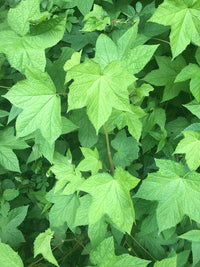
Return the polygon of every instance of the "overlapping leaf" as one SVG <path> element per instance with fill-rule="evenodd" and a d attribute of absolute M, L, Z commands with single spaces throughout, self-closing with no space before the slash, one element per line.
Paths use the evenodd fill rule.
<path fill-rule="evenodd" d="M 38 129 L 40 129 L 42 135 L 49 143 L 53 143 L 57 139 L 61 133 L 62 128 L 61 121 L 61 115 L 60 98 L 56 94 L 56 90 L 54 85 L 47 73 L 42 73 L 38 71 L 32 69 L 28 69 L 26 73 L 27 79 L 19 82 L 10 89 L 8 93 L 4 97 L 6 98 L 14 105 L 24 110 L 18 115 L 16 123 L 17 136 L 19 137 L 28 135 L 32 133 Z"/>
<path fill-rule="evenodd" d="M 174 58 L 180 54 L 189 44 L 191 42 L 198 46 L 200 45 L 200 17 L 199 19 L 200 13 L 200 2 L 197 0 L 192 0 L 194 1 L 188 0 L 183 1 L 181 0 L 166 0 L 158 7 L 150 20 L 151 22 L 155 22 L 164 25 L 171 25 L 170 43 L 172 51 L 173 57 Z"/>
<path fill-rule="evenodd" d="M 127 87 L 135 80 L 133 76 L 128 72 L 122 68 L 119 61 L 113 61 L 104 68 L 103 72 L 102 72 L 99 64 L 90 59 L 86 59 L 84 63 L 77 65 L 73 67 L 68 71 L 68 76 L 75 81 L 70 85 L 70 89 L 68 101 L 69 105 L 69 110 L 83 108 L 81 107 L 87 106 L 87 113 L 97 132 L 100 128 L 107 120 L 111 113 L 113 108 L 120 110 L 129 111 L 129 100 Z"/>
<path fill-rule="evenodd" d="M 81 185 L 79 189 L 83 191 L 87 192 L 92 195 L 92 202 L 89 211 L 89 224 L 93 224 L 97 222 L 105 215 L 109 216 L 109 221 L 117 227 L 123 231 L 130 233 L 131 228 L 133 223 L 135 219 L 133 206 L 129 191 L 133 188 L 138 184 L 139 180 L 131 175 L 120 167 L 118 167 L 115 172 L 114 177 L 106 173 L 97 174 L 92 176 L 88 179 Z"/>
<path fill-rule="evenodd" d="M 38 25 L 34 25 L 30 27 L 30 23 L 31 19 L 36 20 L 43 16 L 40 12 L 39 6 L 40 2 L 39 0 L 32 0 L 28 1 L 21 1 L 16 8 L 10 9 L 8 13 L 8 23 L 10 27 L 4 30 L 0 31 L 0 37 L 1 41 L 0 48 L 0 52 L 5 54 L 11 66 L 24 73 L 26 65 L 44 71 L 45 66 L 46 62 L 45 53 L 45 49 L 54 45 L 61 39 L 64 33 L 65 29 L 66 17 L 61 17 L 53 18 L 47 21 L 44 21 Z"/>
<path fill-rule="evenodd" d="M 174 162 L 169 160 L 165 160 L 157 159 L 155 164 L 159 167 L 159 171 L 154 173 L 150 173 L 146 179 L 143 182 L 136 196 L 145 199 L 154 201 L 158 201 L 157 214 L 157 219 L 159 228 L 159 232 L 177 225 L 183 218 L 185 214 L 195 221 L 200 222 L 200 212 L 198 208 L 200 204 L 200 187 L 199 183 L 200 179 L 200 174 L 196 172 L 190 172 L 186 173 L 184 165 L 181 163 Z"/>

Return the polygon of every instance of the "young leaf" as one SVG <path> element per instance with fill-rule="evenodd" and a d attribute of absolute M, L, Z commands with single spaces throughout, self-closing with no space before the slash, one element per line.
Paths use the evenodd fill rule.
<path fill-rule="evenodd" d="M 34 242 L 34 256 L 35 258 L 38 254 L 42 254 L 44 258 L 54 265 L 59 266 L 54 256 L 53 255 L 50 244 L 50 242 L 53 237 L 54 232 L 49 229 L 47 229 L 44 233 L 40 233 L 37 237 Z"/>
<path fill-rule="evenodd" d="M 78 109 L 87 106 L 87 113 L 97 132 L 98 132 L 100 128 L 108 119 L 110 115 L 113 107 L 114 108 L 127 111 L 129 110 L 129 100 L 127 87 L 135 80 L 133 76 L 128 72 L 122 68 L 119 61 L 113 61 L 105 67 L 102 73 L 101 70 L 100 65 L 89 59 L 86 59 L 84 63 L 75 66 L 68 71 L 68 75 L 75 81 L 70 85 L 69 99 L 68 97 L 69 108 L 68 111 L 74 109 Z"/>
<path fill-rule="evenodd" d="M 197 0 L 192 1 L 188 0 L 183 1 L 181 0 L 165 0 L 156 10 L 152 17 L 149 21 L 158 23 L 164 25 L 171 25 L 170 43 L 172 51 L 173 57 L 174 58 L 180 54 L 189 44 L 191 42 L 198 46 L 200 45 L 200 31 L 199 27 L 200 21 L 199 17 L 200 15 L 200 2 Z"/>
<path fill-rule="evenodd" d="M 8 245 L 0 242 L 0 263 L 2 267 L 6 266 L 15 267 L 22 267 L 24 266 L 22 261 L 20 257 L 17 252 L 16 252 Z"/>
<path fill-rule="evenodd" d="M 89 211 L 89 224 L 94 224 L 97 222 L 106 214 L 109 218 L 109 222 L 110 222 L 123 231 L 130 233 L 133 223 L 135 219 L 133 206 L 129 191 L 133 188 L 138 184 L 139 180 L 120 167 L 118 167 L 115 172 L 114 177 L 106 173 L 100 173 L 90 177 L 81 185 L 79 189 L 83 191 L 87 192 L 92 195 L 92 202 Z"/>
<path fill-rule="evenodd" d="M 100 169 L 102 169 L 102 164 L 100 160 L 99 159 L 99 154 L 97 149 L 95 147 L 94 151 L 88 148 L 86 148 L 82 147 L 81 149 L 83 156 L 84 154 L 85 159 L 81 161 L 77 167 L 78 170 L 83 171 L 91 171 L 93 176 L 94 175 L 97 174 Z"/>
<path fill-rule="evenodd" d="M 115 167 L 116 166 L 120 166 L 123 168 L 124 168 L 130 165 L 132 161 L 138 158 L 138 155 L 139 149 L 137 141 L 132 137 L 127 137 L 126 134 L 125 130 L 123 130 L 119 132 L 118 133 L 114 139 L 111 142 L 112 147 L 117 151 L 114 155 L 113 159 Z"/>
<path fill-rule="evenodd" d="M 136 197 L 154 201 L 158 201 L 157 214 L 157 219 L 160 232 L 164 230 L 176 226 L 183 219 L 184 215 L 188 215 L 192 219 L 198 222 L 200 221 L 200 212 L 197 207 L 200 205 L 200 188 L 199 183 L 200 177 L 199 173 L 195 172 L 191 172 L 185 173 L 185 168 L 183 164 L 175 162 L 168 160 L 160 159 L 156 159 L 156 164 L 160 170 L 154 173 L 150 173 L 146 179 L 143 182 L 136 195 Z M 193 212 L 195 207 L 195 213 Z"/>
<path fill-rule="evenodd" d="M 135 267 L 145 267 L 148 265 L 149 261 L 141 259 L 137 257 L 133 257 L 128 254 L 123 254 L 119 256 L 115 256 L 114 246 L 114 242 L 113 237 L 109 237 L 100 243 L 98 247 L 92 250 L 90 255 L 90 259 L 93 264 L 97 264 L 100 267 L 111 267 L 109 266 L 116 267 L 126 266 Z"/>
<path fill-rule="evenodd" d="M 18 116 L 16 123 L 17 136 L 22 137 L 30 134 L 39 129 L 44 138 L 48 140 L 49 143 L 53 143 L 57 139 L 61 133 L 62 126 L 61 123 L 61 115 L 60 98 L 56 94 L 56 90 L 54 85 L 47 73 L 42 73 L 39 71 L 32 69 L 28 69 L 26 73 L 27 79 L 19 82 L 11 88 L 7 94 L 4 97 L 8 99 L 10 102 L 23 110 Z"/>
<path fill-rule="evenodd" d="M 185 153 L 186 155 L 186 160 L 190 170 L 196 170 L 200 165 L 200 135 L 198 132 L 190 131 L 185 131 L 183 132 L 184 138 L 178 144 L 174 153 L 181 153 L 179 154 Z"/>

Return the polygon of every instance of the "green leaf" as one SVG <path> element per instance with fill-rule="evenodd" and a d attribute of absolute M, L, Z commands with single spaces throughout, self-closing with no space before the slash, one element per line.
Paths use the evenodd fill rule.
<path fill-rule="evenodd" d="M 38 0 L 31 0 L 27 1 L 21 1 L 17 6 L 17 7 L 9 9 L 7 20 L 9 25 L 12 29 L 14 31 L 18 34 L 22 36 L 26 35 L 29 32 L 30 28 L 30 19 L 37 19 L 41 16 L 40 9 L 40 1 Z"/>
<path fill-rule="evenodd" d="M 17 7 L 18 8 L 10 9 L 8 16 L 8 21 L 11 27 L 4 30 L 0 31 L 0 39 L 2 40 L 0 46 L 0 52 L 5 54 L 11 66 L 24 73 L 26 66 L 32 67 L 40 70 L 44 71 L 45 66 L 46 62 L 45 53 L 45 49 L 54 45 L 62 38 L 65 30 L 66 16 L 62 17 L 53 18 L 36 25 L 30 26 L 29 22 L 31 18 L 36 19 L 40 17 L 39 4 L 39 0 L 32 0 L 30 1 L 21 1 Z"/>
<path fill-rule="evenodd" d="M 80 110 L 74 110 L 70 116 L 69 115 L 70 120 L 76 124 L 79 128 L 78 129 L 78 138 L 80 142 L 80 144 L 84 147 L 91 147 L 97 143 L 98 137 L 96 134 L 95 128 L 94 127 L 88 118 L 85 108 Z"/>
<path fill-rule="evenodd" d="M 200 242 L 200 230 L 191 230 L 179 236 L 179 238 L 185 239 L 193 242 Z"/>
<path fill-rule="evenodd" d="M 86 14 L 83 21 L 85 21 L 85 24 L 83 29 L 81 30 L 86 31 L 88 31 L 89 32 L 97 30 L 101 31 L 105 29 L 106 26 L 110 24 L 110 18 L 107 16 L 106 16 L 104 11 L 102 7 L 98 5 L 94 4 L 93 9 L 90 13 Z"/>
<path fill-rule="evenodd" d="M 187 104 L 183 105 L 185 107 L 192 113 L 200 119 L 200 104 L 195 100 L 192 101 Z"/>
<path fill-rule="evenodd" d="M 149 261 L 141 259 L 137 257 L 133 257 L 128 254 L 123 254 L 119 256 L 115 256 L 114 245 L 114 241 L 112 236 L 108 238 L 101 242 L 99 246 L 91 251 L 90 255 L 90 259 L 93 264 L 97 264 L 100 267 L 111 267 L 109 266 L 118 267 L 122 266 L 139 267 L 144 267 L 148 265 Z"/>
<path fill-rule="evenodd" d="M 176 78 L 175 82 L 181 82 L 186 80 L 191 79 L 190 84 L 190 90 L 193 95 L 198 102 L 200 102 L 200 90 L 199 86 L 200 80 L 199 75 L 200 77 L 200 69 L 198 66 L 198 65 L 190 63 L 189 65 L 182 69 L 182 70 L 178 75 Z"/>
<path fill-rule="evenodd" d="M 156 59 L 159 69 L 150 72 L 142 79 L 145 80 L 145 81 L 157 86 L 165 86 L 162 101 L 166 101 L 171 99 L 175 97 L 179 94 L 181 90 L 183 90 L 188 87 L 183 83 L 174 83 L 175 79 L 178 74 L 186 64 L 185 59 L 181 56 L 180 56 L 173 61 L 168 57 L 164 56 L 157 56 Z"/>
<path fill-rule="evenodd" d="M 5 191 L 4 189 L 3 195 L 3 199 L 7 201 L 10 201 L 16 198 L 19 194 L 19 190 L 15 189 L 6 189 Z"/>
<path fill-rule="evenodd" d="M 17 252 L 16 252 L 8 245 L 0 242 L 0 265 L 3 267 L 9 266 L 12 267 L 22 267 L 24 266 L 22 261 L 20 257 Z"/>
<path fill-rule="evenodd" d="M 77 167 L 78 170 L 83 171 L 91 171 L 93 176 L 94 175 L 97 174 L 100 169 L 102 169 L 102 164 L 100 160 L 99 159 L 99 154 L 97 149 L 95 147 L 94 151 L 88 148 L 86 148 L 82 147 L 81 149 L 83 156 L 84 154 L 85 159 L 81 161 Z"/>
<path fill-rule="evenodd" d="M 98 132 L 100 128 L 108 119 L 110 115 L 113 107 L 114 108 L 127 111 L 129 110 L 129 102 L 127 86 L 134 82 L 134 78 L 131 74 L 121 67 L 120 62 L 116 61 L 113 61 L 105 67 L 102 73 L 101 70 L 100 65 L 89 59 L 86 59 L 84 63 L 75 66 L 68 71 L 68 75 L 75 81 L 70 85 L 69 99 L 68 97 L 69 108 L 68 111 L 74 109 L 78 109 L 87 106 L 87 113 L 89 117 L 97 132 Z"/>
<path fill-rule="evenodd" d="M 56 175 L 57 182 L 56 183 L 54 193 L 55 191 L 55 193 L 64 188 L 63 194 L 72 194 L 76 191 L 78 187 L 84 180 L 80 175 L 75 172 L 75 168 L 71 161 L 72 160 L 67 157 L 64 157 L 64 156 L 58 153 L 55 153 L 54 156 L 53 161 L 53 165 L 50 170 Z M 66 190 L 67 192 L 70 188 L 70 192 L 67 193 Z"/>
<path fill-rule="evenodd" d="M 127 126 L 128 126 L 128 131 L 138 142 L 141 135 L 142 129 L 142 123 L 139 119 L 145 115 L 145 113 L 139 106 L 135 106 L 131 105 L 130 108 L 132 110 L 125 112 L 127 111 L 121 111 L 113 109 L 112 113 L 108 120 L 107 125 L 109 130 L 114 130 L 112 129 L 116 127 L 120 130 Z"/>
<path fill-rule="evenodd" d="M 183 219 L 184 215 L 188 216 L 192 219 L 198 222 L 200 221 L 200 213 L 197 208 L 200 203 L 200 188 L 199 183 L 200 175 L 194 171 L 186 173 L 185 166 L 181 163 L 179 163 L 168 160 L 160 159 L 156 159 L 156 164 L 160 170 L 154 173 L 150 173 L 146 179 L 143 182 L 136 195 L 136 197 L 142 198 L 148 200 L 154 201 L 158 201 L 157 214 L 157 219 L 160 232 L 164 230 L 176 226 Z"/>
<path fill-rule="evenodd" d="M 185 131 L 183 132 L 184 138 L 178 144 L 174 153 L 181 153 L 179 154 L 185 153 L 186 155 L 185 157 L 190 170 L 196 170 L 200 165 L 200 135 L 198 132 L 190 131 Z"/>
<path fill-rule="evenodd" d="M 76 125 L 70 120 L 65 117 L 62 116 L 61 118 L 62 122 L 62 134 L 66 134 L 74 131 L 78 129 L 79 127 Z"/>
<path fill-rule="evenodd" d="M 200 28 L 199 30 L 200 20 L 199 18 L 200 14 L 200 4 L 198 0 L 187 0 L 183 1 L 179 0 L 165 0 L 156 10 L 152 17 L 149 21 L 158 23 L 164 25 L 171 25 L 170 41 L 173 57 L 174 58 L 180 54 L 191 42 L 198 46 L 200 45 Z"/>
<path fill-rule="evenodd" d="M 155 263 L 153 266 L 156 267 L 168 267 L 168 266 L 172 267 L 176 267 L 177 266 L 176 261 L 177 261 L 177 257 L 175 256 L 176 257 L 168 258 L 164 259 Z"/>
<path fill-rule="evenodd" d="M 123 130 L 119 132 L 118 133 L 116 136 L 111 142 L 112 147 L 118 151 L 114 154 L 113 161 L 115 166 L 120 166 L 123 168 L 130 166 L 131 162 L 139 157 L 138 156 L 139 149 L 137 141 L 132 137 L 127 137 L 126 134 L 125 130 Z"/>
<path fill-rule="evenodd" d="M 49 143 L 53 143 L 57 139 L 61 133 L 62 126 L 61 123 L 61 115 L 60 98 L 56 94 L 56 90 L 54 85 L 47 73 L 42 73 L 32 69 L 26 71 L 27 79 L 19 82 L 10 89 L 8 93 L 3 97 L 7 98 L 12 104 L 24 110 L 18 115 L 16 123 L 17 136 L 22 137 L 30 134 L 39 129 L 44 138 L 48 140 Z"/>
<path fill-rule="evenodd" d="M 88 228 L 88 235 L 89 237 L 93 248 L 97 247 L 105 238 L 107 231 L 108 226 L 103 217 L 102 219 L 97 222 L 94 224 L 90 224 Z"/>
<path fill-rule="evenodd" d="M 9 211 L 7 215 L 3 217 L 0 217 L 0 237 L 2 241 L 11 245 L 12 246 L 18 246 L 20 242 L 25 242 L 22 232 L 18 229 L 17 228 L 24 220 L 26 216 L 28 210 L 28 206 L 20 206 L 22 207 L 15 208 L 10 211 Z"/>
<path fill-rule="evenodd" d="M 73 232 L 75 229 L 75 223 L 76 213 L 79 206 L 79 200 L 77 196 L 78 195 L 72 194 L 74 195 L 61 195 L 60 192 L 56 192 L 58 193 L 53 193 L 53 200 L 50 193 L 47 194 L 47 200 L 48 200 L 54 203 L 54 204 L 49 213 L 49 219 L 50 225 L 53 230 L 57 231 L 60 227 L 65 226 L 65 229 L 67 229 L 67 225 Z"/>
<path fill-rule="evenodd" d="M 16 138 L 14 135 L 14 128 L 8 128 L 0 132 L 0 164 L 6 169 L 12 171 L 20 172 L 19 163 L 17 157 L 13 151 L 11 150 L 16 149 L 24 149 L 28 147 L 28 146 L 25 142 L 21 140 Z"/>
<path fill-rule="evenodd" d="M 42 254 L 43 257 L 51 263 L 57 266 L 59 266 L 54 256 L 53 256 L 50 244 L 51 240 L 53 237 L 54 232 L 49 229 L 47 229 L 44 233 L 40 233 L 37 237 L 34 242 L 34 256 L 35 258 L 38 254 Z"/>
<path fill-rule="evenodd" d="M 107 215 L 109 219 L 108 222 L 115 225 L 115 226 L 123 231 L 130 233 L 133 223 L 135 219 L 133 206 L 129 191 L 137 185 L 140 180 L 131 175 L 126 171 L 119 167 L 115 171 L 114 177 L 106 173 L 100 173 L 90 177 L 81 185 L 79 189 L 83 191 L 87 192 L 92 195 L 92 202 L 89 211 L 89 224 L 94 224 L 100 220 L 104 215 Z"/>
<path fill-rule="evenodd" d="M 86 2 L 81 0 L 78 0 L 77 2 L 77 6 L 81 13 L 85 16 L 87 14 L 88 14 L 92 7 L 94 0 L 87 0 Z"/>

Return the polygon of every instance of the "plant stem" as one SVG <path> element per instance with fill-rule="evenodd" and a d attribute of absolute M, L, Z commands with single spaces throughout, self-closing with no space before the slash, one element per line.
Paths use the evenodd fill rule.
<path fill-rule="evenodd" d="M 154 37 L 150 38 L 156 40 L 169 44 L 171 43 L 167 41 L 159 38 Z"/>
<path fill-rule="evenodd" d="M 0 85 L 0 88 L 3 88 L 10 89 L 11 87 L 4 86 Z"/>
<path fill-rule="evenodd" d="M 68 93 L 64 92 L 59 92 L 61 93 L 56 93 L 56 95 L 68 95 Z"/>
<path fill-rule="evenodd" d="M 106 138 L 107 150 L 110 163 L 110 170 L 112 177 L 114 174 L 114 172 L 115 170 L 113 161 L 110 149 L 109 139 L 107 129 L 106 122 L 104 125 L 104 130 Z"/>

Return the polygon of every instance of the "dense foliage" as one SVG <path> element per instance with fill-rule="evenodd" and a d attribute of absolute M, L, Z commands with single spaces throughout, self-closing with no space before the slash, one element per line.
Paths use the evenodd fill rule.
<path fill-rule="evenodd" d="M 0 267 L 45 266 L 76 267 L 119 267 L 144 266 L 165 267 L 200 266 L 200 82 L 200 0 L 148 0 L 139 2 L 131 0 L 5 0 L 0 3 Z"/>

